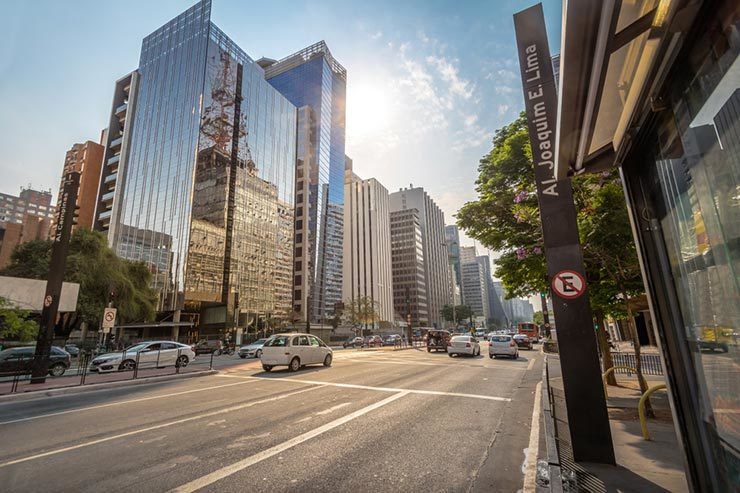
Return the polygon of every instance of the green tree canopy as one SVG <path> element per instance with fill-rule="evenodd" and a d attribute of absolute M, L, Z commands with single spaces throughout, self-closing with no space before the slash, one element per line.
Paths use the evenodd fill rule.
<path fill-rule="evenodd" d="M 38 325 L 34 320 L 30 320 L 28 311 L 16 308 L 5 298 L 0 297 L 0 339 L 4 339 L 15 340 L 24 342 L 33 340 L 36 336 L 38 332 Z"/>
<path fill-rule="evenodd" d="M 456 323 L 459 324 L 464 323 L 468 321 L 472 313 L 472 311 L 470 307 L 466 305 L 457 305 L 455 307 L 454 314 L 456 319 Z M 453 309 L 452 305 L 446 305 L 442 308 L 441 313 L 445 320 L 451 322 L 453 321 Z"/>
<path fill-rule="evenodd" d="M 345 324 L 358 329 L 365 325 L 370 325 L 375 322 L 379 322 L 380 318 L 378 314 L 378 308 L 379 304 L 369 297 L 365 296 L 358 296 L 360 297 L 347 299 L 344 303 L 344 310 L 342 316 Z"/>
<path fill-rule="evenodd" d="M 539 211 L 534 180 L 534 171 L 526 117 L 523 112 L 514 122 L 496 131 L 493 141 L 493 149 L 480 160 L 477 188 L 478 199 L 465 204 L 457 214 L 458 224 L 471 237 L 478 240 L 486 247 L 498 251 L 501 255 L 496 261 L 496 276 L 501 279 L 508 297 L 525 297 L 542 292 L 549 292 Z M 573 179 L 574 197 L 578 214 L 578 222 L 592 305 L 608 314 L 617 313 L 625 304 L 625 300 L 643 290 L 641 277 L 624 198 L 619 180 L 613 171 L 598 174 L 582 175 Z"/>
<path fill-rule="evenodd" d="M 104 309 L 108 303 L 109 293 L 114 293 L 113 306 L 118 308 L 118 322 L 142 322 L 154 319 L 157 297 L 156 291 L 150 287 L 151 273 L 143 262 L 133 262 L 118 258 L 108 246 L 105 236 L 101 233 L 79 228 L 72 236 L 68 252 L 64 281 L 80 283 L 77 311 L 74 318 L 66 328 L 67 332 L 77 327 L 83 321 L 94 327 L 98 325 Z M 48 274 L 51 246 L 51 240 L 21 243 L 12 254 L 10 265 L 2 271 L 2 275 L 39 279 L 46 279 Z"/>

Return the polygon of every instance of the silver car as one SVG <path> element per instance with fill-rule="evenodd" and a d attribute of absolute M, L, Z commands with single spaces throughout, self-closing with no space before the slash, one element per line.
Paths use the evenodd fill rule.
<path fill-rule="evenodd" d="M 489 340 L 489 357 L 492 359 L 496 357 L 505 355 L 518 360 L 518 346 L 511 335 L 492 335 Z"/>
<path fill-rule="evenodd" d="M 241 358 L 245 358 L 250 357 L 260 358 L 262 353 L 262 349 L 264 345 L 270 338 L 262 338 L 248 345 L 240 346 L 238 353 Z"/>
<path fill-rule="evenodd" d="M 477 356 L 480 355 L 480 346 L 478 340 L 474 337 L 467 335 L 461 335 L 457 336 L 453 336 L 448 344 L 447 351 L 448 355 L 451 357 L 456 354 L 461 355 Z"/>
<path fill-rule="evenodd" d="M 89 371 L 101 373 L 132 370 L 138 365 L 139 369 L 152 368 L 159 368 L 176 365 L 182 367 L 187 366 L 195 357 L 195 353 L 190 346 L 172 341 L 153 341 L 144 342 L 128 347 L 124 351 L 102 354 L 95 357 L 90 364 Z"/>

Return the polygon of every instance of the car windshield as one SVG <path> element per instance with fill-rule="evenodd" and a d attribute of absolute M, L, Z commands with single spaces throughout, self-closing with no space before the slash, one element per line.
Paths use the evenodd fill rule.
<path fill-rule="evenodd" d="M 264 345 L 267 347 L 283 347 L 287 346 L 289 341 L 289 337 L 287 336 L 278 336 L 271 339 L 273 340 L 267 341 Z"/>
<path fill-rule="evenodd" d="M 507 342 L 511 340 L 511 337 L 507 336 L 492 336 L 491 339 L 492 342 Z"/>
<path fill-rule="evenodd" d="M 258 344 L 266 344 L 264 343 L 268 340 L 266 339 L 258 339 L 258 340 L 253 343 L 253 344 L 257 345 Z"/>

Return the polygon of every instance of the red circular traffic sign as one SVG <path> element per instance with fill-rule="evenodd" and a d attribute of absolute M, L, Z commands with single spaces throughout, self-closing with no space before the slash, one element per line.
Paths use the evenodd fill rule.
<path fill-rule="evenodd" d="M 586 283 L 584 277 L 578 272 L 571 270 L 564 270 L 557 273 L 553 278 L 551 284 L 553 290 L 559 297 L 567 299 L 576 299 L 583 295 L 586 289 Z"/>
<path fill-rule="evenodd" d="M 108 312 L 106 313 L 105 314 L 105 319 L 110 322 L 111 321 L 113 321 L 115 317 L 115 314 L 112 312 Z"/>
<path fill-rule="evenodd" d="M 44 300 L 44 305 L 45 307 L 49 307 L 52 303 L 53 299 L 51 295 L 47 295 Z"/>

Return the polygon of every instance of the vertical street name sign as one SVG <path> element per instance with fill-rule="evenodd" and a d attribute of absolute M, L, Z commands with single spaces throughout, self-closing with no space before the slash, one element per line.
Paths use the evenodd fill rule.
<path fill-rule="evenodd" d="M 59 202 L 59 209 L 55 228 L 53 232 L 51 257 L 44 299 L 44 304 L 41 315 L 34 359 L 31 372 L 31 383 L 44 383 L 48 370 L 48 363 L 57 316 L 72 225 L 75 213 L 76 203 L 80 180 L 80 172 L 71 172 L 66 175 Z"/>
<path fill-rule="evenodd" d="M 533 158 L 535 178 L 542 225 L 545 255 L 550 284 L 562 288 L 563 297 L 554 288 L 552 299 L 554 316 L 557 321 L 558 344 L 573 454 L 576 461 L 614 464 L 615 460 L 595 338 L 592 328 L 592 317 L 585 281 L 575 288 L 572 279 L 586 279 L 584 269 L 570 179 L 556 180 L 555 165 L 557 95 L 542 5 L 538 4 L 514 15 L 514 20 L 521 76 Z"/>

